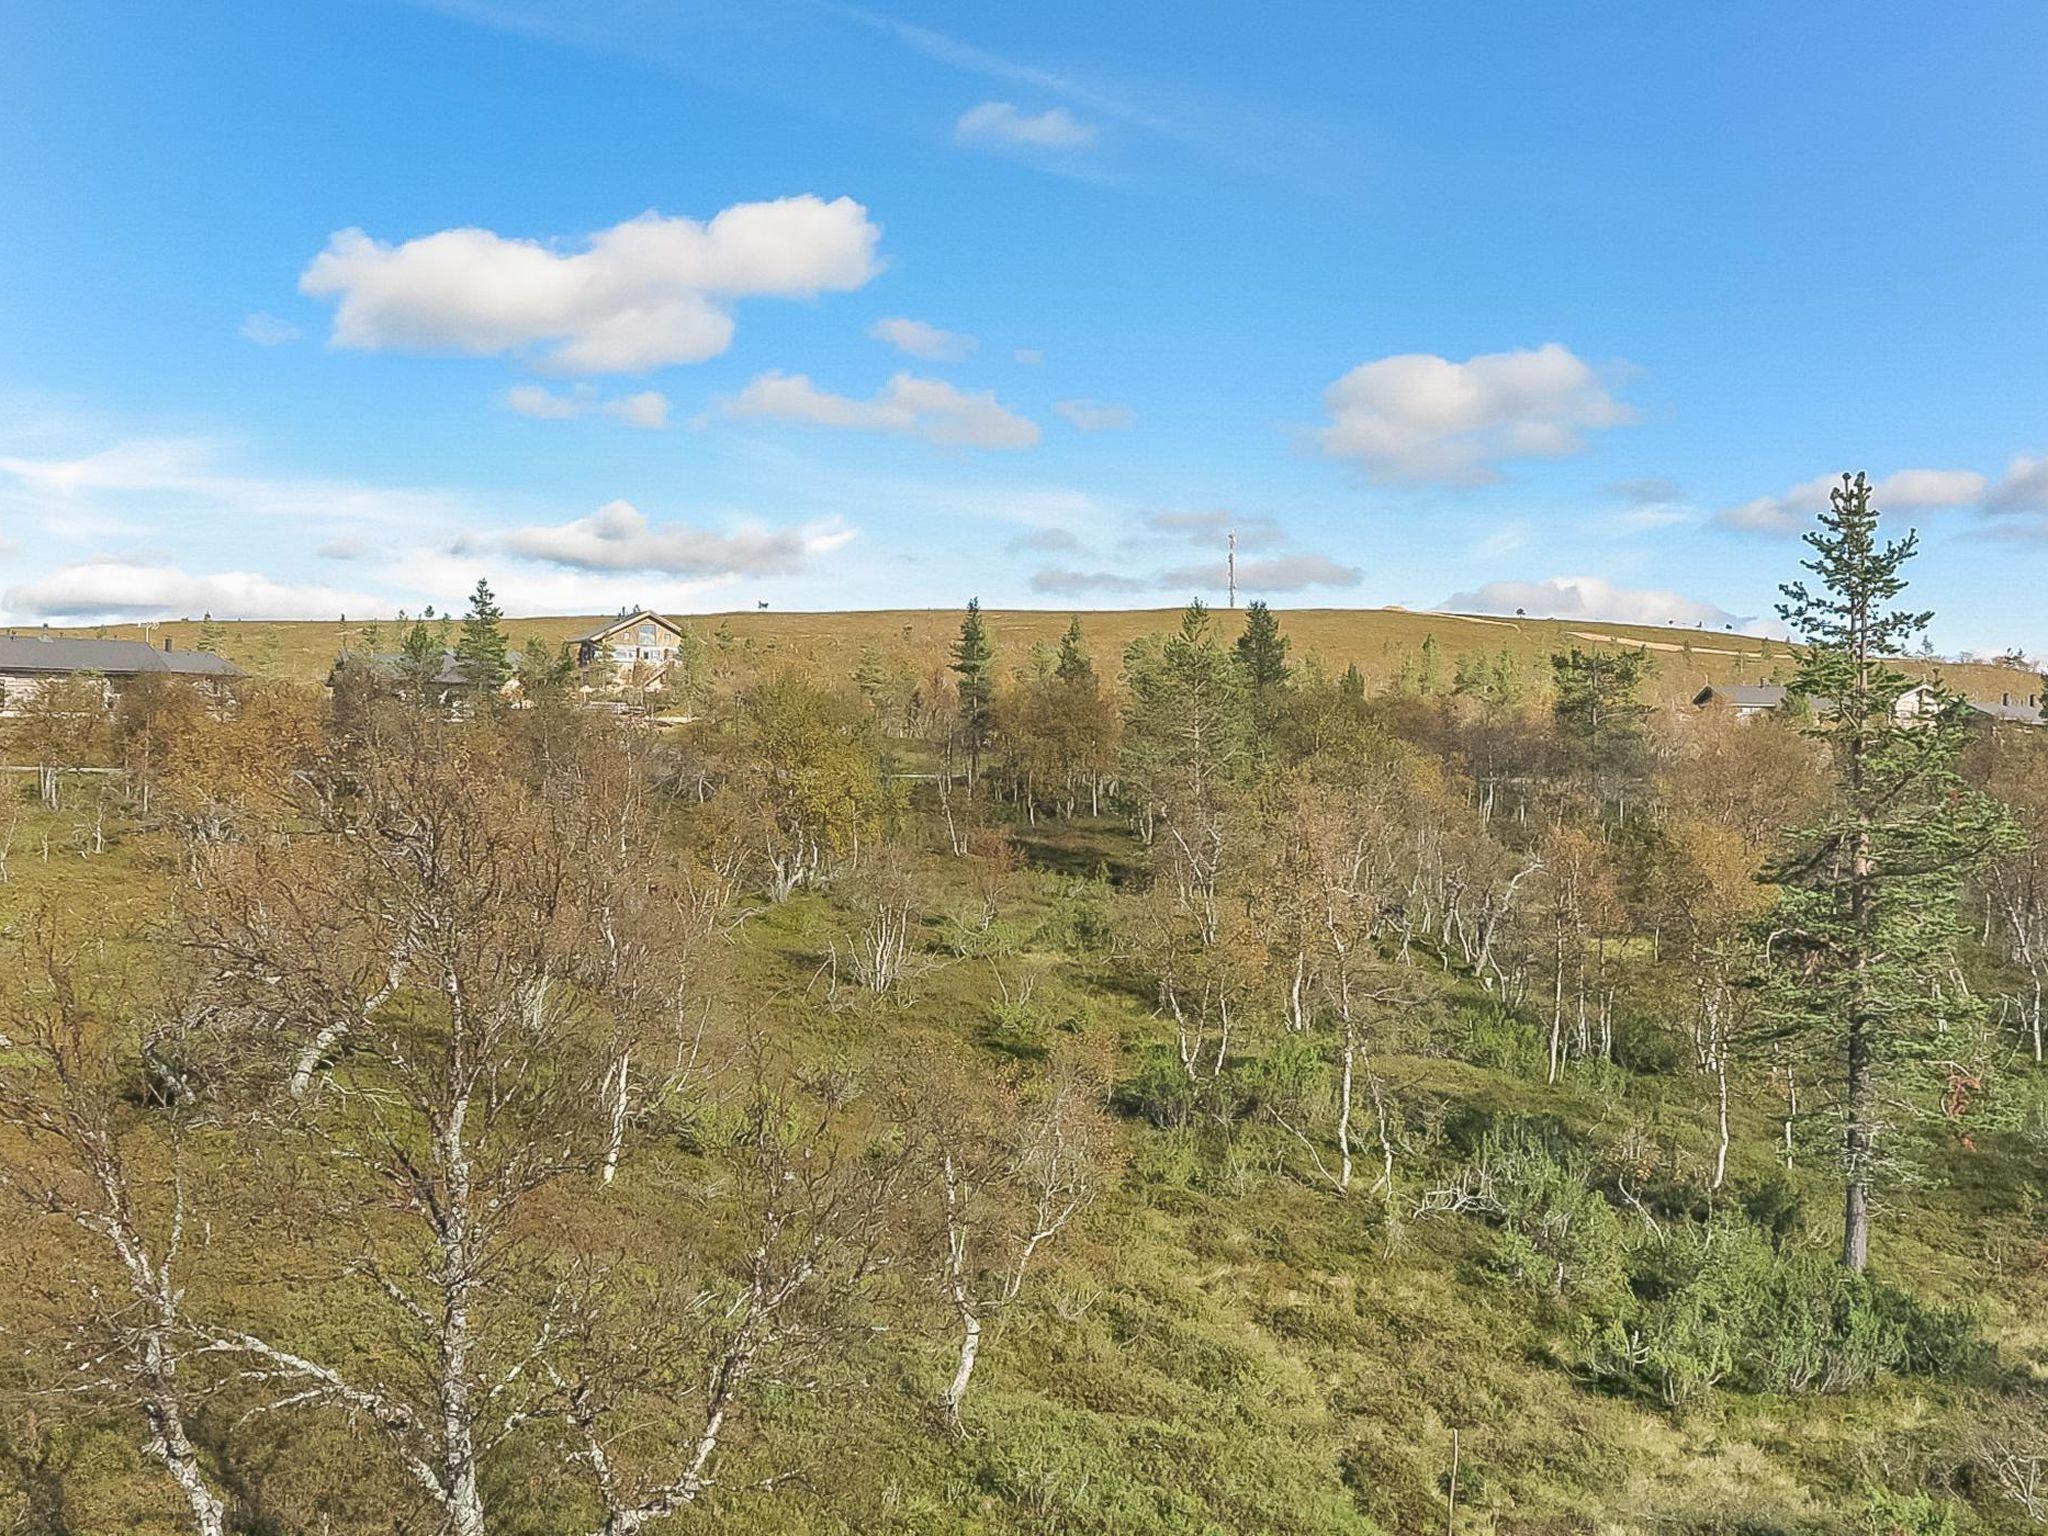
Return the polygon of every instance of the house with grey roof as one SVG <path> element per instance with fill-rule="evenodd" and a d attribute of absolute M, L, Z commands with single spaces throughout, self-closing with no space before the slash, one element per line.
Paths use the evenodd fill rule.
<path fill-rule="evenodd" d="M 183 680 L 217 693 L 246 674 L 233 661 L 205 651 L 176 651 L 167 636 L 160 650 L 143 641 L 87 638 L 53 633 L 46 628 L 27 634 L 12 631 L 0 636 L 0 716 L 15 715 L 53 680 L 75 676 L 96 678 L 109 705 L 137 678 L 157 677 Z"/>
<path fill-rule="evenodd" d="M 1696 709 L 1726 709 L 1740 720 L 1783 710 L 1792 696 L 1787 686 L 1774 684 L 1707 685 L 1691 700 Z M 2044 725 L 2040 692 L 2017 695 L 2008 691 L 1997 700 L 1964 698 L 1964 703 L 1982 725 Z M 1901 695 L 1894 712 L 1900 721 L 1929 717 L 1938 709 L 1942 693 L 1931 684 L 1916 684 Z M 1825 715 L 1830 707 L 1826 698 L 1807 701 L 1816 714 Z"/>

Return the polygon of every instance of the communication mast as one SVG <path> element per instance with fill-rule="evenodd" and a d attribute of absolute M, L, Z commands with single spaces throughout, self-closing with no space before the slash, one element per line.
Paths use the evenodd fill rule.
<path fill-rule="evenodd" d="M 1235 568 L 1236 537 L 1233 530 L 1227 534 L 1227 577 L 1228 607 L 1234 610 L 1235 606 L 1236 585 Z"/>

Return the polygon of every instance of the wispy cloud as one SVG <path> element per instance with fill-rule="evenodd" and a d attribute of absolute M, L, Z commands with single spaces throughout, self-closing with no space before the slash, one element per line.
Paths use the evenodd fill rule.
<path fill-rule="evenodd" d="M 247 316 L 238 327 L 238 332 L 243 338 L 261 346 L 278 346 L 298 340 L 303 334 L 300 327 L 268 313 L 256 312 Z"/>
<path fill-rule="evenodd" d="M 806 375 L 771 373 L 755 378 L 725 409 L 734 419 L 767 419 L 818 427 L 920 437 L 938 444 L 992 450 L 1029 449 L 1041 440 L 1038 425 L 1000 403 L 992 392 L 964 392 L 946 381 L 897 373 L 873 398 L 862 400 L 821 390 Z"/>
<path fill-rule="evenodd" d="M 175 566 L 116 560 L 100 560 L 71 564 L 7 589 L 0 599 L 10 614 L 40 619 L 80 622 L 197 616 L 208 611 L 218 618 L 263 619 L 302 619 L 376 610 L 379 598 L 316 584 L 292 584 L 253 571 L 194 573 Z"/>
<path fill-rule="evenodd" d="M 1054 409 L 1078 430 L 1090 433 L 1129 430 L 1135 426 L 1136 419 L 1134 411 L 1126 405 L 1103 404 L 1087 400 L 1072 399 L 1056 402 Z"/>
<path fill-rule="evenodd" d="M 594 391 L 582 387 L 564 394 L 536 384 L 521 384 L 508 389 L 502 397 L 507 408 L 516 413 L 541 420 L 567 420 L 592 415 L 603 415 L 644 430 L 659 430 L 668 426 L 669 400 L 663 393 L 651 390 L 606 399 L 598 397 Z"/>
<path fill-rule="evenodd" d="M 954 139 L 959 144 L 1030 150 L 1075 151 L 1092 147 L 1100 136 L 1095 125 L 1078 120 L 1064 109 L 1056 107 L 1032 114 L 1007 101 L 986 101 L 968 110 L 955 122 Z"/>
<path fill-rule="evenodd" d="M 871 337 L 884 342 L 909 355 L 930 361 L 962 361 L 974 352 L 979 344 L 977 338 L 968 334 L 947 330 L 925 322 L 904 317 L 889 317 L 878 321 L 868 330 Z"/>

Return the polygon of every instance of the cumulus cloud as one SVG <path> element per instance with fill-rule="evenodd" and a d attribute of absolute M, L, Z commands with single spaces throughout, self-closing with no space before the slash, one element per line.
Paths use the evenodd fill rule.
<path fill-rule="evenodd" d="M 1079 430 L 1089 432 L 1128 430 L 1135 425 L 1135 414 L 1129 406 L 1097 404 L 1091 400 L 1061 400 L 1055 404 L 1055 410 Z"/>
<path fill-rule="evenodd" d="M 324 586 L 286 584 L 254 571 L 191 573 L 172 566 L 111 559 L 70 564 L 6 590 L 3 603 L 10 613 L 41 619 L 82 622 L 188 617 L 209 611 L 219 618 L 276 620 L 332 617 L 352 609 L 359 612 L 378 608 L 378 598 Z"/>
<path fill-rule="evenodd" d="M 1748 622 L 1711 603 L 1686 597 L 1670 589 L 1641 589 L 1621 587 L 1595 576 L 1567 576 L 1538 581 L 1496 581 L 1473 590 L 1453 593 L 1442 605 L 1447 611 L 1489 614 L 1526 614 L 1533 617 L 1617 622 L 1643 625 L 1738 626 Z"/>
<path fill-rule="evenodd" d="M 1484 484 L 1499 479 L 1498 463 L 1509 459 L 1564 456 L 1581 449 L 1585 432 L 1616 427 L 1634 419 L 1632 410 L 1609 394 L 1592 367 L 1559 343 L 1548 343 L 1537 349 L 1480 355 L 1459 363 L 1433 354 L 1399 354 L 1359 365 L 1327 388 L 1324 397 L 1331 420 L 1316 436 L 1325 455 L 1357 461 L 1376 482 Z"/>
<path fill-rule="evenodd" d="M 1360 584 L 1362 572 L 1318 554 L 1299 554 L 1236 562 L 1236 579 L 1239 590 L 1251 593 L 1293 593 L 1316 587 L 1351 587 Z M 1154 585 L 1170 587 L 1224 588 L 1229 578 L 1225 561 L 1172 568 L 1159 573 Z"/>
<path fill-rule="evenodd" d="M 1985 510 L 1998 514 L 2019 513 L 2048 513 L 2048 457 L 2020 454 L 2011 459 L 2003 476 L 1987 492 L 1984 499 Z"/>
<path fill-rule="evenodd" d="M 1880 511 L 1928 511 L 1967 507 L 1986 500 L 1987 478 L 1976 471 L 1955 469 L 1905 469 L 1871 482 L 1872 499 Z M 1829 504 L 1831 491 L 1842 482 L 1839 475 L 1825 474 L 1795 486 L 1780 495 L 1759 497 L 1716 514 L 1716 522 L 1738 531 L 1782 534 L 1801 531 Z"/>
<path fill-rule="evenodd" d="M 584 387 L 566 395 L 532 383 L 508 388 L 503 397 L 505 405 L 516 413 L 537 419 L 566 420 L 594 414 L 605 415 L 642 429 L 657 430 L 668 426 L 669 401 L 663 393 L 651 390 L 603 400 Z"/>
<path fill-rule="evenodd" d="M 917 436 L 944 445 L 996 450 L 1028 449 L 1040 441 L 1038 425 L 1000 403 L 991 392 L 965 392 L 944 381 L 899 372 L 872 399 L 862 400 L 819 390 L 806 375 L 773 372 L 756 377 L 725 409 L 736 419 L 766 419 L 829 428 Z"/>
<path fill-rule="evenodd" d="M 725 351 L 733 335 L 732 303 L 748 297 L 800 298 L 860 288 L 878 271 L 879 228 L 857 201 L 802 196 L 730 206 L 706 222 L 649 212 L 600 232 L 570 251 L 477 228 L 451 228 L 391 246 L 353 227 L 336 233 L 300 276 L 301 291 L 337 301 L 331 340 L 340 347 L 395 348 L 486 355 L 540 347 L 545 364 L 569 373 L 627 373 L 708 359 Z"/>
<path fill-rule="evenodd" d="M 1071 596 L 1108 593 L 1129 594 L 1153 590 L 1157 583 L 1114 572 L 1050 568 L 1036 571 L 1030 579 L 1030 585 L 1035 592 L 1053 595 Z"/>
<path fill-rule="evenodd" d="M 494 549 L 521 558 L 588 572 L 647 572 L 694 577 L 791 574 L 803 569 L 811 557 L 840 547 L 855 534 L 835 521 L 794 528 L 747 527 L 726 535 L 679 522 L 657 526 L 629 502 L 614 499 L 590 515 L 561 525 L 526 527 L 463 542 L 453 552 L 464 555 Z"/>
<path fill-rule="evenodd" d="M 906 354 L 930 361 L 960 361 L 970 355 L 979 345 L 978 339 L 971 335 L 943 329 L 925 322 L 903 317 L 889 317 L 876 322 L 867 333 L 873 338 L 885 342 Z"/>
<path fill-rule="evenodd" d="M 1098 139 L 1098 129 L 1058 107 L 1034 114 L 1024 112 L 1011 102 L 990 100 L 974 106 L 957 119 L 954 132 L 957 144 L 1040 150 L 1073 151 L 1091 147 Z"/>
<path fill-rule="evenodd" d="M 240 324 L 238 331 L 243 338 L 261 346 L 275 346 L 289 343 L 300 338 L 303 331 L 297 326 L 263 311 L 249 314 Z"/>

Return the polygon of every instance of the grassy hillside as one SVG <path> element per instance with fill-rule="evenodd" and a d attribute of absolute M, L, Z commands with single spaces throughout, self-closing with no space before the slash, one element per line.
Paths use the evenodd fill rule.
<path fill-rule="evenodd" d="M 1334 671 L 1355 663 L 1371 684 L 1390 681 L 1434 639 L 1447 672 L 1457 656 L 1507 653 L 1534 676 L 1545 675 L 1550 654 L 1574 645 L 1647 646 L 1656 660 L 1649 691 L 1663 702 L 1677 701 L 1709 683 L 1769 681 L 1790 673 L 1788 646 L 1720 632 L 1554 620 L 1498 618 L 1386 609 L 1294 609 L 1280 614 L 1297 656 L 1315 656 Z M 889 654 L 936 656 L 958 631 L 956 609 L 907 609 L 840 613 L 744 612 L 683 616 L 681 623 L 708 641 L 723 633 L 743 666 L 801 663 L 850 673 L 855 655 L 869 645 Z M 253 672 L 292 680 L 319 681 L 344 643 L 364 644 L 364 625 L 352 619 L 345 630 L 337 621 L 223 623 L 221 651 Z M 1005 666 L 1021 660 L 1034 644 L 1055 645 L 1072 615 L 1062 610 L 989 611 L 989 629 Z M 1179 610 L 1104 610 L 1079 614 L 1097 654 L 1113 654 L 1139 635 L 1164 631 L 1176 624 Z M 593 616 L 512 618 L 505 626 L 517 643 L 534 636 L 552 644 L 589 630 L 601 621 Z M 2012 686 L 2012 673 L 1988 665 L 1946 664 L 1938 668 L 1954 687 L 1972 697 L 1995 697 Z M 153 625 L 151 637 L 188 649 L 199 643 L 201 627 L 195 620 Z M 137 625 L 113 625 L 75 632 L 114 638 L 143 638 Z M 381 629 L 381 644 L 396 647 L 396 629 L 388 621 Z"/>
<path fill-rule="evenodd" d="M 1489 1224 L 1469 1216 L 1416 1214 L 1421 1195 L 1452 1178 L 1491 1126 L 1536 1124 L 1648 1191 L 1694 1189 L 1714 1134 L 1704 1086 L 1688 1074 L 1598 1064 L 1546 1088 L 1535 1032 L 1448 975 L 1379 1066 L 1395 1099 L 1396 1189 L 1335 1195 L 1283 1134 L 1120 1117 L 1121 1172 L 1080 1230 L 1056 1247 L 1023 1306 L 996 1329 L 960 1434 L 944 1432 L 926 1409 L 947 1370 L 943 1321 L 927 1339 L 876 1333 L 829 1404 L 788 1398 L 763 1410 L 802 1426 L 777 1444 L 805 1473 L 773 1495 L 735 1491 L 677 1526 L 740 1533 L 1050 1533 L 1347 1536 L 1444 1530 L 1457 1432 L 1457 1531 L 1547 1536 L 1625 1532 L 1915 1535 L 2024 1529 L 1967 1469 L 1960 1441 L 1972 1415 L 1993 1415 L 2048 1354 L 2048 1291 L 2032 1209 L 2048 1164 L 2016 1134 L 1927 1145 L 1937 1176 L 1886 1213 L 1879 1264 L 1930 1302 L 1967 1309 L 1994 1352 L 1957 1376 L 1892 1378 L 1836 1396 L 1719 1392 L 1678 1410 L 1596 1378 L 1574 1362 L 1567 1321 L 1505 1272 Z M 1127 1079 L 1167 1039 L 1142 982 L 1099 924 L 1108 889 L 1055 873 L 1076 866 L 1129 875 L 1140 856 L 1127 828 L 1105 821 L 1019 835 L 1030 864 L 982 953 L 960 944 L 958 889 L 929 901 L 916 934 L 914 977 L 887 998 L 821 992 L 821 958 L 856 931 L 859 909 L 830 890 L 761 909 L 738 932 L 734 962 L 748 1013 L 799 1060 L 876 1083 L 935 1051 L 963 1051 L 993 1076 L 1067 1031 L 1104 1041 Z M 176 1507 L 127 1423 L 81 1432 L 32 1407 L 0 1423 L 0 1529 L 40 1534 L 177 1530 Z M 22 810 L 13 829 L 12 879 L 0 887 L 0 927 L 16 932 L 41 903 L 76 914 L 106 908 L 141 965 L 182 874 L 166 838 L 127 822 L 94 854 L 73 811 Z M 242 1423 L 223 1411 L 200 1415 L 202 1442 L 248 1457 L 246 1494 L 278 1530 L 361 1528 L 347 1479 L 366 1474 L 332 1451 L 310 1460 L 291 1416 Z M 1792 1208 L 1791 1241 L 1824 1249 L 1832 1184 L 1812 1161 L 1784 1177 L 1771 1104 L 1746 1095 L 1738 1106 L 1731 1204 L 1772 1195 Z M 705 1170 L 681 1151 L 628 1174 L 605 1229 L 569 1234 L 576 1243 L 659 1227 Z M 577 1510 L 530 1502 L 502 1465 L 494 1489 L 508 1531 L 558 1532 Z M 327 1333 L 350 1325 L 347 1291 L 275 1285 Z M 42 1248 L 1 1244 L 10 1294 L 41 1295 Z M 1002 975 L 1039 977 L 1028 1020 L 1003 1007 Z M 192 1237 L 196 1270 L 234 1237 L 208 1229 Z M 787 621 L 778 641 L 817 640 L 834 621 Z"/>

